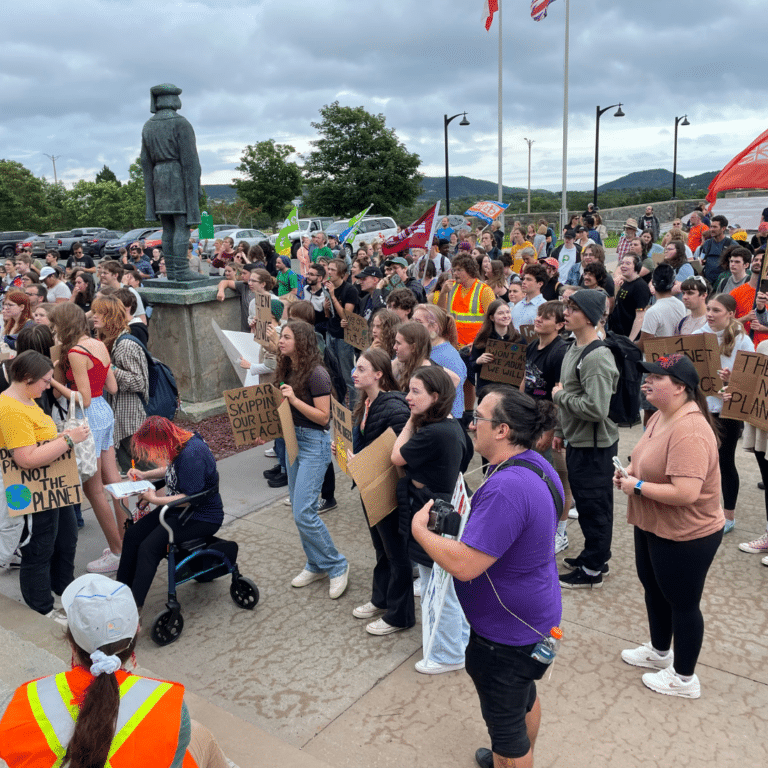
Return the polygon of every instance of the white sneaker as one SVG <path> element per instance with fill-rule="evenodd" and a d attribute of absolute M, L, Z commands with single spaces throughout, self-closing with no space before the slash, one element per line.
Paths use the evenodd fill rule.
<path fill-rule="evenodd" d="M 66 614 L 63 609 L 52 609 L 48 614 L 44 614 L 46 618 L 52 618 L 54 621 L 62 626 L 67 627 L 68 625 Z"/>
<path fill-rule="evenodd" d="M 382 636 L 398 632 L 404 630 L 406 627 L 398 627 L 390 625 L 385 621 L 380 618 L 366 625 L 366 631 L 370 634 L 378 636 Z"/>
<path fill-rule="evenodd" d="M 306 569 L 303 569 L 291 582 L 292 587 L 299 588 L 304 587 L 316 581 L 326 578 L 327 574 L 324 572 L 313 572 Z"/>
<path fill-rule="evenodd" d="M 680 678 L 672 667 L 669 667 L 654 673 L 647 673 L 642 676 L 642 681 L 645 686 L 654 691 L 662 694 L 694 699 L 698 699 L 701 694 L 700 685 L 698 677 L 694 674 L 691 680 L 686 682 Z"/>
<path fill-rule="evenodd" d="M 276 452 L 275 452 L 274 448 L 269 448 L 264 451 L 264 455 L 267 457 L 272 458 L 276 458 L 277 456 Z"/>
<path fill-rule="evenodd" d="M 659 655 L 653 648 L 650 643 L 646 643 L 637 648 L 624 650 L 621 653 L 621 657 L 624 662 L 633 666 L 642 667 L 659 670 L 669 668 L 673 663 L 674 655 L 672 650 L 665 656 Z"/>
<path fill-rule="evenodd" d="M 345 570 L 340 576 L 331 578 L 330 581 L 329 595 L 331 599 L 338 599 L 346 591 L 348 584 L 349 570 L 349 566 L 348 564 Z"/>
<path fill-rule="evenodd" d="M 421 582 L 420 578 L 416 578 L 413 583 L 413 591 L 415 597 L 421 597 Z"/>
<path fill-rule="evenodd" d="M 560 534 L 556 532 L 555 541 L 555 554 L 557 554 L 569 547 L 569 542 L 568 538 L 567 533 Z"/>
<path fill-rule="evenodd" d="M 87 564 L 86 570 L 91 573 L 111 573 L 117 571 L 120 561 L 120 555 L 113 554 L 109 548 L 106 548 L 100 558 Z"/>
<path fill-rule="evenodd" d="M 443 664 L 432 661 L 428 659 L 423 659 L 415 663 L 415 668 L 417 672 L 424 674 L 432 675 L 455 671 L 464 669 L 465 665 L 463 661 L 457 664 Z"/>
<path fill-rule="evenodd" d="M 286 497 L 283 501 L 282 503 L 286 506 L 291 506 L 291 502 L 290 497 Z"/>
<path fill-rule="evenodd" d="M 352 613 L 355 618 L 364 619 L 370 619 L 382 615 L 386 609 L 378 608 L 370 601 L 365 604 L 354 609 Z"/>
<path fill-rule="evenodd" d="M 574 504 L 570 509 L 568 515 L 569 519 L 578 519 L 579 515 L 577 509 Z"/>
<path fill-rule="evenodd" d="M 768 530 L 764 534 L 757 539 L 750 542 L 742 543 L 738 545 L 740 550 L 748 553 L 759 554 L 764 554 L 768 553 Z"/>
<path fill-rule="evenodd" d="M 761 563 L 765 566 L 768 566 L 768 556 L 765 557 L 761 559 Z"/>

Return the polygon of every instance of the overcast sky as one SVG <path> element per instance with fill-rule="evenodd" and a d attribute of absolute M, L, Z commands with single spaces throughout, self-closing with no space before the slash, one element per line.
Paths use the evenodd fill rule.
<path fill-rule="evenodd" d="M 321 106 L 335 101 L 384 115 L 408 150 L 420 154 L 424 175 L 444 175 L 443 115 L 466 111 L 471 126 L 460 128 L 458 118 L 449 127 L 450 173 L 497 181 L 497 111 L 498 19 L 487 34 L 482 19 L 483 0 L 200 0 L 83 0 L 5 1 L 4 41 L 0 51 L 0 157 L 21 162 L 35 174 L 53 179 L 50 155 L 56 155 L 58 176 L 68 184 L 93 177 L 105 163 L 123 180 L 139 151 L 142 124 L 149 118 L 149 87 L 167 81 L 182 87 L 182 111 L 196 130 L 204 183 L 230 183 L 244 146 L 270 138 L 308 152 Z M 686 176 L 719 169 L 765 129 L 765 68 L 755 25 L 765 9 L 764 1 L 666 0 L 573 0 L 571 4 L 568 188 L 590 189 L 594 170 L 595 107 L 622 102 L 626 117 L 614 119 L 612 109 L 600 119 L 600 184 L 636 170 L 672 167 L 674 118 L 687 113 L 691 126 L 679 128 L 678 172 Z M 532 22 L 528 0 L 500 0 L 503 4 L 503 184 L 527 185 L 527 138 L 532 139 L 532 186 L 559 189 L 562 180 L 563 53 L 566 0 L 556 0 L 542 22 Z"/>

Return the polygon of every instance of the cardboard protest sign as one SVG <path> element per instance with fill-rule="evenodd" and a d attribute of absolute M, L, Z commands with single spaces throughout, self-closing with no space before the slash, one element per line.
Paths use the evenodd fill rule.
<path fill-rule="evenodd" d="M 346 315 L 347 325 L 344 329 L 344 341 L 354 347 L 361 350 L 367 350 L 371 342 L 368 324 L 364 318 L 359 315 L 352 313 Z"/>
<path fill-rule="evenodd" d="M 432 569 L 425 594 L 422 597 L 422 622 L 428 637 L 423 656 L 427 660 L 433 645 L 447 592 L 452 576 L 435 562 Z M 470 503 L 464 482 L 463 474 L 460 474 L 451 499 L 451 505 L 462 517 L 458 538 L 460 540 L 469 515 L 467 513 L 470 507 Z"/>
<path fill-rule="evenodd" d="M 720 357 L 719 346 L 716 334 L 709 333 L 680 336 L 659 337 L 645 340 L 643 349 L 646 361 L 654 362 L 660 358 L 677 353 L 683 353 L 692 361 L 700 378 L 700 388 L 705 395 L 712 396 L 716 395 L 722 387 L 722 382 L 717 373 L 720 368 Z"/>
<path fill-rule="evenodd" d="M 739 351 L 736 357 L 727 390 L 732 394 L 731 400 L 723 404 L 722 417 L 747 422 L 762 430 L 768 430 L 768 356 L 758 353 Z"/>
<path fill-rule="evenodd" d="M 288 400 L 284 399 L 277 409 L 282 432 L 282 436 L 285 442 L 288 461 L 291 465 L 295 462 L 298 456 L 298 446 L 292 414 L 290 408 L 290 404 Z"/>
<path fill-rule="evenodd" d="M 282 436 L 281 422 L 277 411 L 280 399 L 280 395 L 270 383 L 225 391 L 223 395 L 235 442 L 238 447 L 252 444 L 260 440 L 267 442 Z"/>
<path fill-rule="evenodd" d="M 216 322 L 212 320 L 212 328 L 223 347 L 236 373 L 245 387 L 260 384 L 259 374 L 251 374 L 250 370 L 242 367 L 239 363 L 240 358 L 253 362 L 259 361 L 261 348 L 250 333 L 224 330 L 220 328 Z"/>
<path fill-rule="evenodd" d="M 345 473 L 349 475 L 348 456 L 352 451 L 353 446 L 352 433 L 352 415 L 351 411 L 332 398 L 331 402 L 334 431 L 334 441 L 336 448 L 336 458 L 340 468 Z"/>
<path fill-rule="evenodd" d="M 5 448 L 0 448 L 0 457 L 6 500 L 9 510 L 9 515 L 13 517 L 35 512 L 39 512 L 75 504 L 81 503 L 81 485 L 75 456 L 72 448 L 47 466 L 31 469 L 20 468 L 13 459 L 11 451 Z"/>
<path fill-rule="evenodd" d="M 255 305 L 255 322 L 252 326 L 253 334 L 254 339 L 258 342 L 267 342 L 267 330 L 271 325 L 274 318 L 271 311 L 271 294 L 257 292 L 252 294 Z"/>
<path fill-rule="evenodd" d="M 390 428 L 349 461 L 349 471 L 359 488 L 370 528 L 398 508 L 396 490 L 397 483 L 402 473 L 391 462 L 391 455 L 396 439 L 394 431 Z"/>
<path fill-rule="evenodd" d="M 536 327 L 532 324 L 521 325 L 518 330 L 523 339 L 526 344 L 538 338 L 535 328 Z"/>
<path fill-rule="evenodd" d="M 525 372 L 526 348 L 525 344 L 489 339 L 486 345 L 485 351 L 493 355 L 495 360 L 491 363 L 483 364 L 481 370 L 481 378 L 496 382 L 518 386 L 524 378 Z"/>

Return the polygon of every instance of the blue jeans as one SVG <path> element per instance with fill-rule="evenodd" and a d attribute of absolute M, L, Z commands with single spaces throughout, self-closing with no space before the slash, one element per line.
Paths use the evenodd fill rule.
<path fill-rule="evenodd" d="M 347 392 L 345 393 L 338 393 L 340 402 L 344 403 L 344 394 L 348 393 L 349 397 L 349 408 L 353 410 L 356 402 L 357 392 L 352 379 L 352 372 L 355 366 L 355 348 L 343 341 L 328 334 L 326 336 L 326 349 L 329 354 L 336 365 L 343 378 Z"/>
<path fill-rule="evenodd" d="M 52 590 L 59 596 L 74 579 L 74 565 L 78 534 L 75 512 L 72 506 L 67 506 L 30 515 L 32 530 L 30 541 L 21 549 L 20 586 L 23 599 L 30 608 L 42 614 L 48 614 L 53 608 Z"/>
<path fill-rule="evenodd" d="M 338 552 L 327 528 L 318 516 L 319 496 L 324 476 L 331 460 L 330 443 L 330 432 L 322 430 L 296 426 L 296 434 L 298 445 L 298 457 L 292 465 L 286 457 L 288 465 L 288 485 L 293 514 L 307 560 L 304 568 L 314 573 L 325 572 L 332 578 L 342 575 L 348 567 L 345 557 Z"/>
<path fill-rule="evenodd" d="M 450 579 L 437 631 L 430 655 L 430 660 L 440 664 L 459 664 L 465 661 L 465 651 L 469 640 L 470 628 L 457 597 L 453 583 L 453 579 Z M 422 596 L 427 594 L 427 587 L 432 569 L 419 564 L 420 583 Z M 427 624 L 422 620 L 423 638 L 423 647 L 427 647 L 428 639 L 426 632 Z"/>
<path fill-rule="evenodd" d="M 283 472 L 287 472 L 287 461 L 285 443 L 284 439 L 281 437 L 274 440 L 274 448 L 278 462 L 281 467 Z"/>

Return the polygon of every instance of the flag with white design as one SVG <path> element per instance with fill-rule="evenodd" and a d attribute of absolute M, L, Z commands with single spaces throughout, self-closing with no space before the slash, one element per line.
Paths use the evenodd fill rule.
<path fill-rule="evenodd" d="M 498 0 L 484 0 L 484 4 L 483 17 L 486 31 L 490 30 L 493 20 L 493 16 L 499 10 Z"/>
<path fill-rule="evenodd" d="M 548 5 L 555 0 L 532 0 L 531 5 L 531 16 L 534 21 L 539 21 L 547 16 Z"/>
<path fill-rule="evenodd" d="M 388 255 L 412 248 L 421 248 L 428 249 L 433 237 L 439 208 L 439 201 L 429 209 L 414 223 L 397 234 L 384 241 L 382 249 L 384 255 Z"/>
<path fill-rule="evenodd" d="M 298 208 L 294 207 L 286 220 L 286 224 L 278 233 L 275 243 L 275 249 L 279 255 L 288 256 L 291 252 L 291 244 L 290 233 L 298 231 Z"/>
<path fill-rule="evenodd" d="M 339 235 L 339 244 L 342 245 L 346 242 L 353 240 L 357 233 L 358 232 L 360 223 L 372 206 L 370 204 L 367 208 L 351 218 L 348 223 L 348 227 Z"/>

